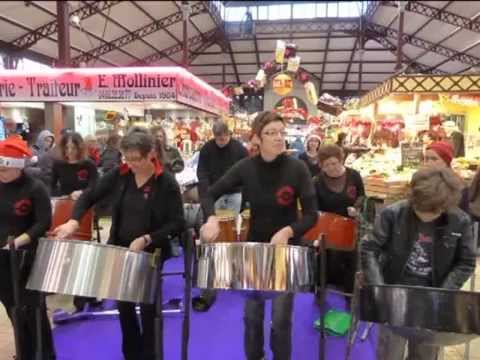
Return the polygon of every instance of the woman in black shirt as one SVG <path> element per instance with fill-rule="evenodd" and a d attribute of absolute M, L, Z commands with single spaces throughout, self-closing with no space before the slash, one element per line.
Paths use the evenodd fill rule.
<path fill-rule="evenodd" d="M 35 359 L 39 355 L 41 359 L 55 359 L 55 353 L 50 326 L 45 305 L 38 292 L 25 289 L 26 283 L 32 267 L 38 238 L 44 235 L 51 223 L 51 206 L 46 187 L 41 181 L 27 175 L 23 171 L 26 159 L 32 156 L 26 143 L 20 137 L 12 136 L 6 140 L 0 142 L 0 247 L 4 248 L 0 252 L 0 301 L 4 305 L 9 317 L 13 319 L 15 307 L 17 312 L 16 336 L 19 336 L 20 351 L 23 359 Z M 20 303 L 14 304 L 12 277 L 9 254 L 7 250 L 13 246 L 17 249 L 23 250 L 22 259 L 19 271 L 20 283 Z M 41 317 L 40 321 L 42 328 L 42 354 L 37 354 L 36 343 L 38 336 L 36 322 L 37 315 Z M 7 237 L 14 238 L 7 244 Z"/>
<path fill-rule="evenodd" d="M 61 137 L 59 148 L 59 154 L 61 158 L 55 161 L 52 168 L 52 176 L 51 193 L 55 196 L 68 196 L 75 201 L 79 198 L 83 191 L 93 187 L 98 177 L 97 169 L 95 165 L 91 160 L 87 158 L 87 152 L 86 145 L 80 133 L 68 132 Z M 96 299 L 78 296 L 75 296 L 73 301 L 76 311 L 82 311 L 87 303 L 94 303 Z"/>
<path fill-rule="evenodd" d="M 273 244 L 298 244 L 303 234 L 314 225 L 317 215 L 313 184 L 309 173 L 304 163 L 285 154 L 285 122 L 278 114 L 267 111 L 257 116 L 252 126 L 253 140 L 259 145 L 260 155 L 240 160 L 200 198 L 208 222 L 201 228 L 201 235 L 204 241 L 213 241 L 219 236 L 219 224 L 214 211 L 214 202 L 221 196 L 240 186 L 242 191 L 249 200 L 251 213 L 248 242 L 269 242 Z M 291 359 L 291 322 L 293 303 L 293 294 L 286 294 L 275 297 L 272 301 L 272 333 L 270 343 L 275 359 Z M 264 301 L 256 298 L 246 299 L 244 320 L 245 328 L 245 352 L 248 360 L 258 360 L 264 357 L 263 334 Z M 298 218 L 297 205 L 298 199 L 302 206 L 303 216 Z"/>
<path fill-rule="evenodd" d="M 122 140 L 120 146 L 126 163 L 114 168 L 102 177 L 92 189 L 83 193 L 75 205 L 71 220 L 54 230 L 58 238 L 64 238 L 78 230 L 79 221 L 86 211 L 103 198 L 111 194 L 113 214 L 108 244 L 126 247 L 133 251 L 153 252 L 157 248 L 161 248 L 162 260 L 168 259 L 171 251 L 170 241 L 182 231 L 185 225 L 182 202 L 179 187 L 173 175 L 165 171 L 155 156 L 154 140 L 145 130 L 134 128 Z M 155 343 L 154 330 L 155 305 L 147 304 L 140 305 L 142 327 L 138 324 L 134 303 L 118 302 L 119 317 L 122 331 L 122 349 L 126 360 L 154 359 L 154 347 Z"/>
<path fill-rule="evenodd" d="M 316 176 L 320 172 L 320 168 L 318 162 L 318 152 L 321 145 L 321 139 L 317 134 L 312 134 L 307 137 L 305 143 L 305 152 L 299 155 L 299 159 L 305 162 L 310 172 L 312 177 Z"/>
<path fill-rule="evenodd" d="M 318 208 L 321 211 L 332 213 L 346 217 L 354 217 L 356 214 L 355 205 L 359 203 L 365 194 L 363 182 L 360 175 L 356 170 L 343 166 L 344 154 L 342 148 L 336 145 L 323 145 L 319 151 L 319 163 L 322 170 L 314 181 L 316 191 Z M 355 252 L 327 250 L 327 281 L 331 284 L 342 287 L 346 292 L 352 292 L 353 288 L 354 276 L 356 268 L 356 256 Z"/>
<path fill-rule="evenodd" d="M 70 196 L 73 200 L 77 200 L 85 189 L 93 187 L 98 177 L 97 169 L 94 163 L 87 158 L 86 147 L 81 134 L 70 132 L 63 135 L 60 142 L 60 158 L 54 162 L 52 170 L 52 194 L 56 196 Z"/>

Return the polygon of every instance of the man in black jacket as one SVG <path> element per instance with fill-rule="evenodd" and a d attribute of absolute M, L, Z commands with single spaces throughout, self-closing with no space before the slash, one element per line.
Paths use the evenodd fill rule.
<path fill-rule="evenodd" d="M 234 165 L 240 160 L 248 156 L 248 151 L 239 141 L 232 139 L 228 126 L 224 123 L 219 121 L 214 124 L 212 130 L 215 138 L 207 142 L 200 151 L 197 171 L 197 175 L 199 182 L 198 186 L 200 198 L 205 198 L 209 188 L 215 183 Z M 215 204 L 215 210 L 221 210 L 225 209 L 233 211 L 236 215 L 241 211 L 242 196 L 240 187 L 235 187 L 218 199 Z M 193 299 L 193 308 L 198 311 L 207 311 L 215 301 L 217 292 L 209 290 L 203 290 L 201 296 Z"/>
<path fill-rule="evenodd" d="M 411 194 L 408 200 L 398 202 L 384 209 L 376 223 L 372 235 L 362 245 L 362 264 L 367 282 L 374 284 L 392 284 L 455 289 L 461 288 L 466 280 L 473 274 L 475 267 L 475 257 L 471 222 L 467 214 L 457 207 L 461 192 L 461 182 L 451 169 L 434 167 L 420 170 L 414 174 L 411 183 Z M 377 359 L 403 360 L 407 340 L 393 333 L 386 327 L 381 326 L 377 350 Z M 426 360 L 436 360 L 439 348 L 420 343 L 409 341 L 409 359 Z"/>

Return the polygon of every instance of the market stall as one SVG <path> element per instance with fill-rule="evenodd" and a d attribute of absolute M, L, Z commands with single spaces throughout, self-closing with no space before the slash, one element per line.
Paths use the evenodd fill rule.
<path fill-rule="evenodd" d="M 480 75 L 470 74 L 460 75 L 401 75 L 389 79 L 361 98 L 358 107 L 353 112 L 358 119 L 364 119 L 372 124 L 367 138 L 371 149 L 368 153 L 352 162 L 352 166 L 360 170 L 365 180 L 367 191 L 370 195 L 387 199 L 398 199 L 405 195 L 409 180 L 422 161 L 424 148 L 433 141 L 449 141 L 455 150 L 455 159 L 451 165 L 463 178 L 468 183 L 472 178 L 479 162 L 480 152 Z M 345 112 L 340 116 L 352 115 L 351 111 Z"/>
<path fill-rule="evenodd" d="M 123 131 L 132 125 L 150 126 L 164 122 L 168 125 L 173 125 L 180 117 L 168 116 L 172 112 L 183 111 L 182 121 L 185 126 L 179 127 L 177 132 L 183 132 L 186 127 L 191 134 L 201 126 L 193 121 L 198 118 L 211 119 L 228 113 L 230 101 L 224 94 L 193 75 L 183 68 L 177 67 L 131 67 L 127 68 L 96 68 L 50 69 L 28 73 L 11 70 L 0 71 L 0 103 L 30 102 L 59 103 L 87 109 L 104 109 L 104 120 L 111 123 L 113 128 L 118 131 Z M 193 152 L 195 139 L 180 136 L 178 145 L 189 144 L 187 153 Z M 55 125 L 57 132 L 65 126 L 64 117 L 60 116 Z M 151 114 L 152 109 L 161 111 L 160 115 L 154 119 Z M 175 133 L 171 138 L 175 138 L 179 135 Z M 196 129 L 192 130 L 191 122 Z M 79 118 L 76 113 L 75 119 Z"/>

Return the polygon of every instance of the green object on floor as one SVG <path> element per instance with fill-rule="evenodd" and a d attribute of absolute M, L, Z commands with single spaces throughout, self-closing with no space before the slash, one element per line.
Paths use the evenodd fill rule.
<path fill-rule="evenodd" d="M 350 328 L 351 324 L 352 317 L 350 313 L 334 310 L 329 310 L 324 316 L 323 320 L 324 320 L 325 331 L 330 335 L 335 336 L 345 336 L 348 332 Z M 320 319 L 317 319 L 314 323 L 314 327 L 318 330 L 320 330 Z"/>

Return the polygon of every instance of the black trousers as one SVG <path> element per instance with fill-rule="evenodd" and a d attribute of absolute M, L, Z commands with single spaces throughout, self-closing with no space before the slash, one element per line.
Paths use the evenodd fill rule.
<path fill-rule="evenodd" d="M 45 303 L 43 300 L 44 295 L 38 292 L 25 289 L 25 287 L 31 267 L 23 261 L 20 270 L 20 304 L 14 304 L 12 277 L 8 251 L 0 251 L 0 301 L 4 306 L 13 326 L 14 311 L 15 309 L 18 320 L 18 327 L 19 341 L 24 360 L 31 360 L 35 359 L 36 354 L 38 334 L 36 321 L 38 317 L 41 323 L 42 355 L 42 360 L 50 360 L 56 358 L 53 341 L 52 333 L 47 315 Z"/>
<path fill-rule="evenodd" d="M 155 334 L 154 330 L 155 312 L 155 305 L 140 304 L 141 323 L 139 323 L 135 308 L 136 304 L 129 302 L 118 302 L 119 317 L 122 333 L 122 350 L 126 360 L 155 360 Z"/>
<path fill-rule="evenodd" d="M 357 255 L 356 251 L 338 251 L 329 249 L 327 252 L 327 283 L 338 287 L 348 293 L 353 293 L 355 275 L 357 268 Z"/>

